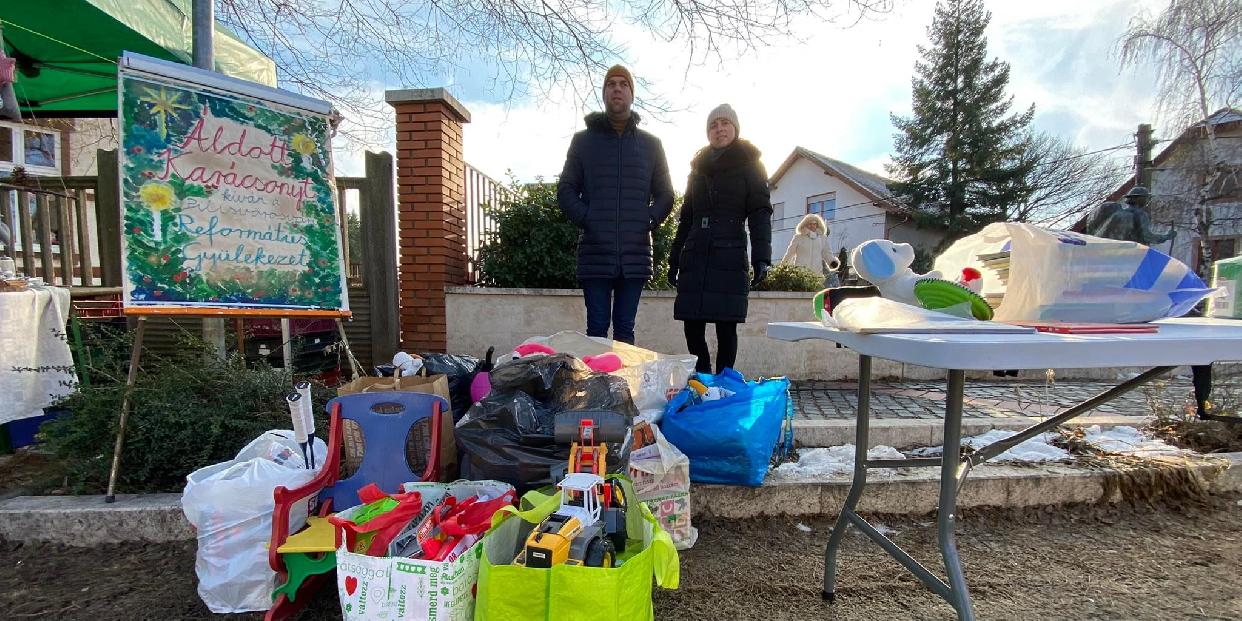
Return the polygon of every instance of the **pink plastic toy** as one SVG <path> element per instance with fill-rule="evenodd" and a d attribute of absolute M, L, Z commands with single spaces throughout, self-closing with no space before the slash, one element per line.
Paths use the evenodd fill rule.
<path fill-rule="evenodd" d="M 553 349 L 545 345 L 537 343 L 526 343 L 516 347 L 514 351 L 521 357 L 528 356 L 534 354 L 543 354 L 552 355 L 556 353 Z"/>
<path fill-rule="evenodd" d="M 494 364 L 492 358 L 494 351 L 494 347 L 489 347 L 485 357 L 471 383 L 470 390 L 472 403 L 476 403 L 491 393 L 490 373 L 494 368 Z"/>
<path fill-rule="evenodd" d="M 587 356 L 583 358 L 583 361 L 591 370 L 602 373 L 610 373 L 615 372 L 623 368 L 623 364 L 621 359 L 615 352 L 608 352 L 595 356 Z"/>

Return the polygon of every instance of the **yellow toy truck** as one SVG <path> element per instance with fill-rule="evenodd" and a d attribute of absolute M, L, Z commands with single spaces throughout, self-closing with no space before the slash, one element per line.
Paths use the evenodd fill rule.
<path fill-rule="evenodd" d="M 546 518 L 532 531 L 513 564 L 537 568 L 549 568 L 559 563 L 597 567 L 615 567 L 617 550 L 624 548 L 626 535 L 625 499 L 621 496 L 620 487 L 606 481 L 598 474 L 575 472 L 567 474 L 557 487 L 561 495 L 561 504 L 557 511 Z"/>

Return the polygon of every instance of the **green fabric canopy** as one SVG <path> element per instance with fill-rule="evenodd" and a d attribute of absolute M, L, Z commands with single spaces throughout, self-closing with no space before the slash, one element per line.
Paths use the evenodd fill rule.
<path fill-rule="evenodd" d="M 14 88 L 23 117 L 88 117 L 115 116 L 117 108 L 117 60 L 125 50 L 175 62 L 191 64 L 192 41 L 191 0 L 0 0 L 0 16 L 5 54 L 17 59 L 17 73 Z M 241 41 L 237 35 L 216 23 L 214 43 L 215 70 L 227 75 L 275 87 L 275 62 Z"/>

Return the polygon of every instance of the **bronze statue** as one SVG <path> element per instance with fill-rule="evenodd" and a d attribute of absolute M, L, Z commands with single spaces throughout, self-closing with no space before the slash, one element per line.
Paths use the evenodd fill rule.
<path fill-rule="evenodd" d="M 1097 237 L 1135 242 L 1150 246 L 1170 241 L 1174 238 L 1175 231 L 1171 226 L 1167 233 L 1159 234 L 1151 230 L 1151 222 L 1145 206 L 1150 194 L 1147 188 L 1140 186 L 1135 186 L 1124 196 L 1125 204 L 1109 201 L 1102 203 L 1089 214 L 1085 228 L 1087 234 Z"/>

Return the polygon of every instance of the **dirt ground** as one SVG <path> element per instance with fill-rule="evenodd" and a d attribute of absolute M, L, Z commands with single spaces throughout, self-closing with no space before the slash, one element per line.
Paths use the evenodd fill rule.
<path fill-rule="evenodd" d="M 960 549 L 979 619 L 1242 619 L 1242 506 L 1237 496 L 1201 502 L 1165 503 L 1135 507 L 1078 507 L 1031 511 L 993 510 L 965 512 L 959 530 Z M 823 547 L 830 521 L 804 520 L 813 530 L 803 533 L 792 518 L 735 522 L 700 521 L 701 537 L 694 550 L 683 553 L 681 589 L 657 592 L 654 600 L 658 619 L 856 619 L 861 620 L 952 619 L 953 611 L 853 529 L 841 556 L 837 603 L 830 607 L 819 598 Z M 5 619 L 81 619 L 95 621 L 146 619 L 260 619 L 261 615 L 215 616 L 197 600 L 193 543 L 121 545 L 87 549 L 0 542 L 0 608 Z M 895 541 L 931 567 L 938 560 L 932 518 L 878 517 L 871 519 L 897 531 Z M 322 591 L 302 620 L 340 619 L 334 591 Z"/>
<path fill-rule="evenodd" d="M 0 455 L 0 499 L 21 495 L 35 495 L 60 492 L 65 485 L 64 467 L 53 455 L 26 450 L 20 450 L 11 455 Z"/>

